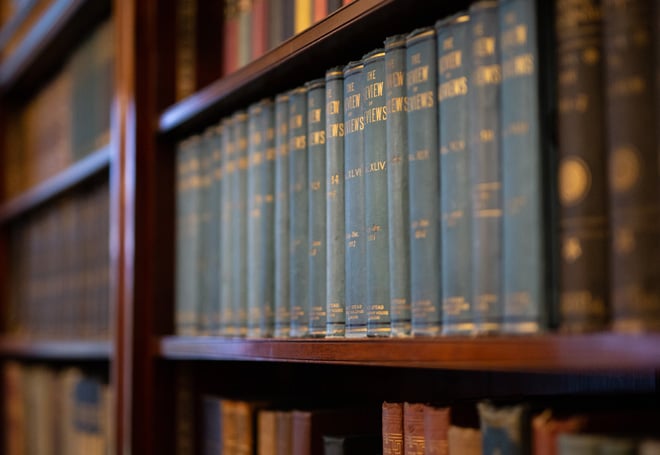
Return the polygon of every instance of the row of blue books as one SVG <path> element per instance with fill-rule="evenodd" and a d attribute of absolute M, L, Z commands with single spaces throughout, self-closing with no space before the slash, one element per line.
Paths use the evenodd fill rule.
<path fill-rule="evenodd" d="M 258 103 L 181 142 L 177 154 L 176 324 L 178 334 L 265 337 L 345 337 L 537 332 L 549 326 L 550 301 L 545 223 L 543 158 L 541 134 L 535 2 L 521 0 L 475 2 L 469 10 L 441 20 L 433 26 L 386 38 L 384 46 L 345 66 L 327 70 L 325 77 Z"/>

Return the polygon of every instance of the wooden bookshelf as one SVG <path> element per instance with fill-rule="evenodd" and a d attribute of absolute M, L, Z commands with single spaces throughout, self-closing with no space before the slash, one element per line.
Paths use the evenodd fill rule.
<path fill-rule="evenodd" d="M 289 362 L 360 365 L 490 371 L 572 372 L 655 370 L 660 367 L 660 335 L 624 335 L 605 333 L 590 335 L 577 335 L 501 336 L 470 338 L 448 337 L 433 339 L 318 339 L 314 340 L 296 339 L 221 339 L 210 337 L 165 337 L 158 342 L 157 351 L 163 358 L 182 360 L 232 360 Z"/>
<path fill-rule="evenodd" d="M 49 179 L 0 205 L 0 224 L 6 223 L 45 203 L 67 191 L 72 189 L 101 173 L 108 170 L 112 159 L 111 147 L 107 145 L 74 163 L 69 167 Z"/>
<path fill-rule="evenodd" d="M 5 337 L 0 339 L 0 356 L 10 358 L 37 360 L 87 361 L 108 361 L 112 355 L 112 344 L 108 341 L 70 340 L 34 340 L 10 338 Z"/>
<path fill-rule="evenodd" d="M 102 18 L 109 14 L 111 1 L 107 0 L 53 0 L 51 4 L 21 41 L 17 48 L 0 64 L 0 92 L 12 97 L 19 96 L 43 80 L 65 60 L 63 56 L 72 50 L 79 38 L 92 28 Z"/>

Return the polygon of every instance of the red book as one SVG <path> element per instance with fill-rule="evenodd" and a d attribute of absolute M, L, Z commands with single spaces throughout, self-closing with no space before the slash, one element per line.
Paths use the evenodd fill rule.
<path fill-rule="evenodd" d="M 346 5 L 352 2 L 354 0 L 343 0 L 342 3 L 344 5 Z"/>
<path fill-rule="evenodd" d="M 263 55 L 268 50 L 269 30 L 269 15 L 268 0 L 253 0 L 252 25 L 252 58 L 253 60 Z"/>
<path fill-rule="evenodd" d="M 382 428 L 383 450 L 383 455 L 394 455 L 403 453 L 403 403 L 392 403 L 384 402 L 382 405 Z"/>
<path fill-rule="evenodd" d="M 450 407 L 435 407 L 427 404 L 424 408 L 424 426 L 425 454 L 430 455 L 448 455 L 448 432 L 450 424 Z"/>
<path fill-rule="evenodd" d="M 239 30 L 238 17 L 238 6 L 236 0 L 225 0 L 225 5 L 223 31 L 223 69 L 222 71 L 224 75 L 230 74 L 238 68 L 238 34 Z"/>
<path fill-rule="evenodd" d="M 327 0 L 314 0 L 313 7 L 313 23 L 317 23 L 323 19 L 328 15 L 327 4 Z"/>

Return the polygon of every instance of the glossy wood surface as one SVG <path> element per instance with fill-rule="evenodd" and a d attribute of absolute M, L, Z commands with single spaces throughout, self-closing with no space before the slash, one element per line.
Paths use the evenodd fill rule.
<path fill-rule="evenodd" d="M 52 177 L 36 186 L 5 202 L 0 205 L 0 224 L 6 223 L 41 205 L 92 178 L 102 172 L 108 170 L 112 157 L 112 152 L 110 146 L 105 146 L 73 164 L 69 167 Z"/>
<path fill-rule="evenodd" d="M 636 335 L 608 334 L 566 335 L 512 336 L 468 338 L 452 337 L 396 339 L 319 339 L 315 340 L 293 339 L 228 339 L 208 337 L 166 337 L 160 340 L 154 348 L 164 358 L 186 360 L 226 360 L 271 361 L 385 366 L 472 370 L 553 372 L 654 370 L 660 368 L 660 334 Z"/>

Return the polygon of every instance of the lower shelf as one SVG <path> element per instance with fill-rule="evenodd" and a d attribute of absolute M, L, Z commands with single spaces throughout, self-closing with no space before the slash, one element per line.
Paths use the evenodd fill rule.
<path fill-rule="evenodd" d="M 500 336 L 471 338 L 448 337 L 436 338 L 382 339 L 236 339 L 209 337 L 164 337 L 156 342 L 155 351 L 162 358 L 182 360 L 232 360 L 346 364 L 470 370 L 549 372 L 618 372 L 660 369 L 660 334 L 629 335 L 610 333 L 577 335 Z"/>
<path fill-rule="evenodd" d="M 112 353 L 112 343 L 107 341 L 69 340 L 33 340 L 23 339 L 5 338 L 0 340 L 0 357 L 6 357 L 32 359 L 55 360 L 71 360 L 106 361 L 111 359 Z"/>

